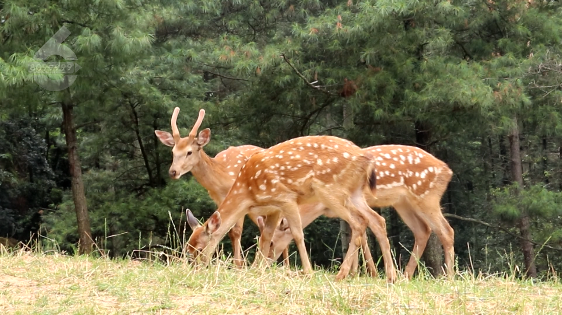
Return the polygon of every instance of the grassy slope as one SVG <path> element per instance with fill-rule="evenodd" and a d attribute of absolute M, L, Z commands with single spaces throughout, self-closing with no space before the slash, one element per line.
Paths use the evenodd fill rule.
<path fill-rule="evenodd" d="M 181 263 L 172 264 L 168 266 L 127 260 L 120 261 L 56 255 L 48 256 L 21 251 L 13 254 L 0 254 L 0 309 L 3 314 L 185 314 L 193 313 L 206 314 L 462 314 L 556 314 L 562 311 L 562 285 L 556 280 L 540 283 L 535 283 L 512 280 L 507 277 L 491 276 L 486 278 L 460 274 L 456 281 L 417 279 L 409 282 L 401 280 L 395 285 L 387 285 L 382 278 L 357 277 L 337 283 L 333 281 L 336 274 L 320 271 L 309 277 L 281 268 L 236 270 L 227 268 L 224 264 L 218 264 L 204 270 L 196 270 L 189 265 Z"/>

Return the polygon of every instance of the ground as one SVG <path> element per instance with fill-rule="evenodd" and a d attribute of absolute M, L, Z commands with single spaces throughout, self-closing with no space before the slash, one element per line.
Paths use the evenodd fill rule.
<path fill-rule="evenodd" d="M 459 272 L 455 280 L 433 279 L 423 275 L 411 281 L 402 278 L 395 285 L 388 285 L 383 278 L 355 277 L 337 283 L 333 272 L 317 271 L 311 276 L 305 276 L 296 271 L 283 268 L 237 269 L 223 262 L 217 263 L 207 268 L 197 269 L 183 262 L 169 264 L 96 258 L 40 254 L 21 251 L 15 253 L 0 253 L 0 308 L 3 314 L 199 314 L 445 314 L 554 314 L 562 310 L 562 286 L 556 277 L 544 282 L 521 281 L 507 275 L 476 276 L 467 272 Z"/>

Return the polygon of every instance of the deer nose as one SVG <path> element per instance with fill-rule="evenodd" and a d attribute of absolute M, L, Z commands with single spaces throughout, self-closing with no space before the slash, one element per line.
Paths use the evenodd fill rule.
<path fill-rule="evenodd" d="M 169 172 L 169 176 L 173 178 L 175 178 L 177 173 L 175 170 L 170 170 Z"/>

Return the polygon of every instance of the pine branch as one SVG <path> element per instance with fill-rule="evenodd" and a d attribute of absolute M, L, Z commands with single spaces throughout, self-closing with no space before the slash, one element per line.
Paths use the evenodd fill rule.
<path fill-rule="evenodd" d="M 221 78 L 232 80 L 246 81 L 250 81 L 247 79 L 246 79 L 231 77 L 227 76 L 207 70 L 202 70 L 216 76 L 220 77 Z"/>
<path fill-rule="evenodd" d="M 459 220 L 476 223 L 495 229 L 501 230 L 509 235 L 519 239 L 527 241 L 533 244 L 533 245 L 548 248 L 553 250 L 562 251 L 562 248 L 559 248 L 555 247 L 545 244 L 539 243 L 529 240 L 526 239 L 516 234 L 511 232 L 506 228 L 499 226 L 493 225 L 484 221 L 472 218 L 470 218 L 464 217 L 449 213 L 442 214 L 446 217 L 454 218 Z"/>
<path fill-rule="evenodd" d="M 306 84 L 314 89 L 331 96 L 337 96 L 338 94 L 331 92 L 321 88 L 320 86 L 316 86 L 312 83 L 307 80 L 290 62 L 287 58 L 283 52 L 280 56 L 283 58 L 283 59 L 295 72 Z"/>
<path fill-rule="evenodd" d="M 67 20 L 62 20 L 61 22 L 65 23 L 78 25 L 83 27 L 86 28 L 90 28 L 90 29 L 92 28 L 87 25 L 79 22 L 78 22 Z"/>

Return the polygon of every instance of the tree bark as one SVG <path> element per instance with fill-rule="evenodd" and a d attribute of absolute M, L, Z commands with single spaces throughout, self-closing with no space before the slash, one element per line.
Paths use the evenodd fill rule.
<path fill-rule="evenodd" d="M 63 126 L 65 134 L 71 178 L 71 187 L 77 220 L 79 239 L 79 254 L 91 254 L 93 246 L 93 240 L 91 235 L 91 231 L 84 186 L 82 178 L 80 159 L 78 153 L 76 131 L 74 127 L 73 116 L 73 104 L 66 101 L 62 103 L 63 117 Z"/>
<path fill-rule="evenodd" d="M 426 266 L 434 277 L 437 277 L 443 274 L 443 250 L 440 241 L 433 232 L 429 239 L 425 250 L 422 256 Z M 431 135 L 431 127 L 425 123 L 420 121 L 415 121 L 415 129 L 416 145 L 430 153 L 429 146 Z"/>
<path fill-rule="evenodd" d="M 164 181 L 161 175 L 161 165 L 159 153 L 159 146 L 160 142 L 154 132 L 153 135 L 153 149 L 155 161 L 155 172 L 156 170 L 155 178 L 158 186 L 163 186 L 165 182 Z M 157 120 L 158 119 L 154 119 L 153 124 L 153 129 L 156 130 L 158 129 Z"/>
<path fill-rule="evenodd" d="M 401 254 L 400 256 L 401 251 L 400 238 L 400 227 L 399 216 L 397 212 L 393 209 L 390 209 L 390 233 L 391 243 L 393 248 L 395 252 L 395 258 L 400 265 Z"/>
<path fill-rule="evenodd" d="M 525 209 L 521 209 L 521 216 L 518 221 L 518 225 L 521 237 L 520 245 L 523 253 L 526 275 L 531 278 L 537 278 L 537 273 L 534 258 L 534 250 L 531 238 L 530 227 L 530 219 L 528 214 Z M 523 189 L 522 165 L 520 148 L 519 133 L 517 117 L 513 117 L 513 127 L 508 136 L 510 145 L 510 161 L 512 181 L 518 184 L 516 191 L 517 195 L 520 189 Z"/>
<path fill-rule="evenodd" d="M 342 241 L 342 260 L 345 255 L 346 255 L 351 239 L 351 230 L 349 224 L 345 221 L 340 219 L 340 233 Z"/>
<path fill-rule="evenodd" d="M 135 134 L 143 159 L 149 180 L 150 186 L 155 187 L 156 183 L 154 179 L 152 171 L 149 164 L 148 155 L 144 146 L 140 132 L 139 122 L 138 115 L 134 106 L 129 99 L 129 103 L 132 113 L 133 127 Z"/>

